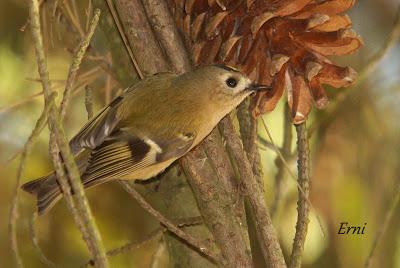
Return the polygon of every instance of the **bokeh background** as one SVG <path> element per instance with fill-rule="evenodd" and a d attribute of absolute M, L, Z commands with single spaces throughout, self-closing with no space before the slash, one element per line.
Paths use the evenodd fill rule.
<path fill-rule="evenodd" d="M 321 122 L 311 139 L 312 159 L 312 170 L 311 201 L 313 205 L 309 230 L 304 253 L 304 267 L 362 267 L 370 251 L 374 237 L 383 224 L 384 218 L 399 187 L 400 177 L 400 46 L 397 42 L 382 59 L 378 67 L 356 88 L 327 90 L 332 97 L 345 90 L 351 91 L 332 116 L 325 120 L 323 111 L 313 111 L 309 122 Z M 0 267 L 13 267 L 11 251 L 9 246 L 7 222 L 19 158 L 13 158 L 23 147 L 43 107 L 43 103 L 30 32 L 27 26 L 28 4 L 23 0 L 2 0 L 0 4 L 0 172 L 1 176 L 0 197 Z M 144 211 L 114 182 L 88 190 L 88 196 L 107 249 L 112 249 L 130 241 L 139 241 L 157 227 L 157 223 Z M 111 70 L 112 66 L 106 47 L 97 51 L 89 51 L 81 69 L 67 116 L 65 126 L 68 136 L 72 136 L 87 119 L 84 103 L 85 86 L 89 85 L 93 90 L 95 111 L 110 101 L 127 83 L 136 81 L 134 75 L 124 83 L 118 82 Z M 399 3 L 395 0 L 365 0 L 357 2 L 349 14 L 353 22 L 353 28 L 364 38 L 365 46 L 353 55 L 339 58 L 337 62 L 361 71 L 368 63 L 370 58 L 382 47 L 393 28 Z M 78 12 L 90 3 L 84 0 L 75 5 L 73 0 L 65 0 L 65 13 L 81 20 L 63 23 L 62 19 L 49 23 L 53 19 L 51 6 L 54 1 L 44 1 L 43 23 L 50 75 L 55 88 L 62 91 L 77 39 L 73 37 L 79 34 L 79 27 L 73 27 L 75 22 L 85 28 L 85 15 Z M 51 212 L 38 219 L 36 227 L 41 248 L 50 259 L 64 267 L 77 267 L 88 259 L 86 248 L 64 203 L 60 201 Z M 283 195 L 274 217 L 274 221 L 285 252 L 290 252 L 295 229 L 297 192 L 296 186 L 290 176 L 285 176 L 283 183 Z M 137 249 L 111 258 L 111 267 L 165 267 L 168 260 L 164 245 L 155 239 Z M 394 209 L 394 216 L 376 250 L 371 267 L 400 267 L 400 206 Z M 18 231 L 22 256 L 29 267 L 42 267 L 30 239 L 29 226 L 35 203 L 31 196 L 21 192 Z M 51 164 L 48 153 L 48 132 L 45 128 L 28 158 L 23 183 L 51 171 Z M 274 179 L 277 169 L 275 164 L 276 154 L 271 150 L 260 145 L 267 199 L 271 207 L 274 199 Z M 276 110 L 265 117 L 275 142 L 281 145 L 283 130 L 283 102 Z M 365 235 L 337 235 L 340 222 L 348 222 L 352 225 L 362 226 L 366 223 Z M 104 33 L 96 30 L 95 41 L 100 42 Z M 265 132 L 260 125 L 260 135 L 266 139 Z M 290 166 L 295 171 L 295 161 L 289 161 Z M 157 255 L 158 266 L 152 262 Z"/>

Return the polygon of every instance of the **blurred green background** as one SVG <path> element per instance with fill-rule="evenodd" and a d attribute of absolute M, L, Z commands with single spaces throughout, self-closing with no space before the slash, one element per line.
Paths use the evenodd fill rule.
<path fill-rule="evenodd" d="M 400 47 L 397 43 L 382 60 L 379 65 L 358 89 L 327 89 L 332 98 L 339 92 L 345 90 L 354 91 L 340 105 L 337 113 L 322 125 L 312 137 L 312 172 L 311 199 L 313 206 L 304 255 L 304 267 L 362 267 L 369 252 L 377 230 L 382 227 L 385 214 L 398 190 L 400 168 Z M 19 159 L 8 160 L 21 150 L 43 107 L 43 103 L 30 32 L 26 25 L 28 13 L 27 0 L 2 0 L 0 4 L 0 170 L 1 177 L 0 198 L 0 267 L 13 267 L 11 251 L 9 246 L 7 222 Z M 88 191 L 88 196 L 107 249 L 111 249 L 130 241 L 138 241 L 157 227 L 157 223 L 144 211 L 116 183 L 108 183 Z M 365 46 L 353 55 L 336 59 L 339 63 L 361 70 L 381 47 L 392 29 L 398 3 L 394 0 L 359 0 L 349 14 L 353 22 L 353 28 L 364 38 Z M 56 263 L 66 267 L 76 267 L 85 262 L 89 255 L 64 202 L 59 202 L 53 210 L 38 220 L 36 226 L 41 247 L 46 255 Z M 84 103 L 84 86 L 88 85 L 93 88 L 96 111 L 105 104 L 123 88 L 110 71 L 111 61 L 105 48 L 100 57 L 98 51 L 90 51 L 79 73 L 78 81 L 66 120 L 65 130 L 70 138 L 87 119 Z M 43 14 L 43 30 L 46 34 L 46 45 L 50 75 L 54 86 L 59 89 L 63 88 L 71 58 L 71 52 L 76 46 L 75 32 L 60 21 L 52 25 L 51 1 L 41 1 L 48 5 Z M 295 229 L 297 192 L 295 183 L 287 175 L 283 183 L 283 196 L 273 220 L 285 251 L 290 252 Z M 371 267 L 400 267 L 400 208 L 396 207 L 392 220 L 376 251 Z M 164 267 L 168 260 L 164 246 L 156 240 L 128 253 L 110 258 L 112 267 L 151 267 L 155 254 L 161 257 L 157 267 Z M 18 230 L 21 253 L 28 267 L 42 267 L 30 241 L 29 224 L 35 203 L 31 196 L 21 192 Z M 52 170 L 48 152 L 48 132 L 45 128 L 28 158 L 23 183 Z M 274 196 L 275 154 L 272 150 L 261 148 L 267 199 L 271 206 Z M 283 103 L 275 111 L 265 117 L 276 143 L 282 144 L 283 120 Z M 337 235 L 340 221 L 362 226 L 367 222 L 365 235 Z M 314 110 L 309 122 L 322 119 L 325 112 Z M 74 15 L 74 4 L 69 0 L 64 0 L 72 10 L 64 10 Z M 81 19 L 80 24 L 85 25 L 85 15 L 75 14 Z M 316 215 L 320 218 L 325 235 L 323 235 Z M 95 38 L 101 39 L 103 33 L 96 31 Z M 85 8 L 88 4 L 88 0 L 78 2 Z M 260 135 L 266 136 L 260 124 Z M 289 163 L 295 171 L 295 161 Z"/>

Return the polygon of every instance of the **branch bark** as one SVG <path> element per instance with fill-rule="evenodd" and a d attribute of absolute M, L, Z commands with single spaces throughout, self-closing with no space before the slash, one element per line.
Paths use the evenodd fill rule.
<path fill-rule="evenodd" d="M 98 231 L 80 180 L 80 175 L 64 133 L 58 108 L 54 104 L 49 107 L 48 123 L 51 134 L 50 141 L 50 147 L 52 151 L 52 159 L 55 166 L 57 176 L 62 187 L 64 194 L 73 214 L 77 224 L 81 231 L 85 241 L 98 267 L 108 267 L 106 256 L 102 243 L 100 235 Z M 45 105 L 50 105 L 54 92 L 51 87 L 44 50 L 40 24 L 39 5 L 38 0 L 31 0 L 30 17 L 31 26 L 39 72 L 42 84 L 45 101 Z M 75 194 L 73 200 L 68 196 L 71 194 L 68 183 L 71 183 L 71 188 Z M 66 178 L 63 163 L 68 174 L 69 180 Z M 63 159 L 61 159 L 58 149 L 61 153 Z M 98 11 L 97 19 L 100 14 Z"/>
<path fill-rule="evenodd" d="M 251 208 L 251 214 L 255 223 L 256 230 L 261 249 L 266 261 L 270 267 L 286 267 L 282 251 L 280 247 L 278 239 L 266 206 L 264 192 L 260 189 L 259 184 L 253 174 L 251 165 L 243 150 L 243 145 L 240 139 L 236 134 L 232 123 L 229 117 L 225 117 L 220 124 L 220 129 L 233 156 L 236 162 L 239 166 L 238 170 L 240 174 L 241 182 L 244 187 L 245 193 L 249 201 Z"/>
<path fill-rule="evenodd" d="M 147 16 L 143 6 L 140 0 L 116 0 L 115 5 L 131 48 L 142 72 L 143 72 L 144 76 L 152 75 L 161 71 L 166 71 L 170 69 L 165 56 L 158 43 L 150 25 L 147 19 Z"/>
<path fill-rule="evenodd" d="M 155 0 L 142 0 L 147 16 L 161 46 L 165 51 L 166 58 L 167 58 L 170 65 L 175 73 L 182 73 L 186 72 L 191 69 L 191 63 L 187 55 L 185 46 L 180 37 L 172 17 L 165 1 Z"/>
<path fill-rule="evenodd" d="M 241 217 L 236 217 L 235 208 L 232 204 L 232 200 L 224 185 L 215 178 L 216 176 L 210 166 L 212 157 L 208 159 L 201 146 L 193 151 L 186 157 L 182 158 L 180 162 L 188 176 L 188 180 L 194 192 L 198 202 L 197 203 L 204 219 L 208 227 L 213 234 L 217 244 L 221 251 L 223 258 L 222 265 L 225 267 L 252 267 L 251 252 L 249 246 L 249 241 L 247 233 L 243 233 L 240 227 L 243 223 Z"/>
<path fill-rule="evenodd" d="M 290 268 L 300 268 L 301 266 L 302 256 L 308 227 L 309 219 L 309 212 L 310 208 L 308 203 L 309 191 L 309 153 L 308 136 L 307 132 L 306 123 L 301 123 L 303 124 L 296 125 L 297 138 L 298 156 L 298 183 L 299 187 L 298 194 L 298 208 L 297 206 L 298 213 L 298 217 L 296 225 L 296 230 L 290 262 Z"/>

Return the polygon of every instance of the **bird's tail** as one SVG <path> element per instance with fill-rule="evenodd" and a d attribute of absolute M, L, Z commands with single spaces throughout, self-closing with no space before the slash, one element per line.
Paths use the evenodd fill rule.
<path fill-rule="evenodd" d="M 61 199 L 62 196 L 60 188 L 57 181 L 55 173 L 52 173 L 44 177 L 39 178 L 24 184 L 22 187 L 23 190 L 36 196 L 37 202 L 38 214 L 41 215 L 43 214 L 55 205 L 57 201 Z"/>
<path fill-rule="evenodd" d="M 21 187 L 23 190 L 34 195 L 37 200 L 37 204 L 38 214 L 41 215 L 45 213 L 53 207 L 63 196 L 62 191 L 57 180 L 55 172 L 53 172 L 48 175 L 34 180 L 26 183 Z M 78 154 L 75 158 L 80 174 L 82 175 L 86 168 L 88 163 L 88 159 L 91 151 L 85 150 Z M 83 180 L 84 187 L 86 185 L 84 178 Z M 94 185 L 99 184 L 100 183 L 94 183 Z"/>

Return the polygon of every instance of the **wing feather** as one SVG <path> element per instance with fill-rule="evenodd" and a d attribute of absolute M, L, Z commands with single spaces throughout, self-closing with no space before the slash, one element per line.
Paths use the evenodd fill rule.
<path fill-rule="evenodd" d="M 78 134 L 71 139 L 70 144 L 71 149 L 74 154 L 78 152 L 83 148 L 94 149 L 102 143 L 112 132 L 115 128 L 119 121 L 117 117 L 117 109 L 121 104 L 123 100 L 123 96 L 119 96 L 113 100 L 110 104 L 99 112 L 95 117 L 85 124 Z"/>
<path fill-rule="evenodd" d="M 150 139 L 146 137 L 140 138 L 127 133 L 117 132 L 115 137 L 111 136 L 99 146 L 92 151 L 88 161 L 88 165 L 82 176 L 83 182 L 86 186 L 89 186 L 112 179 L 115 179 L 135 175 L 135 172 L 139 173 L 145 168 L 169 160 L 179 158 L 188 151 L 193 143 L 194 135 L 187 135 L 166 141 Z"/>

